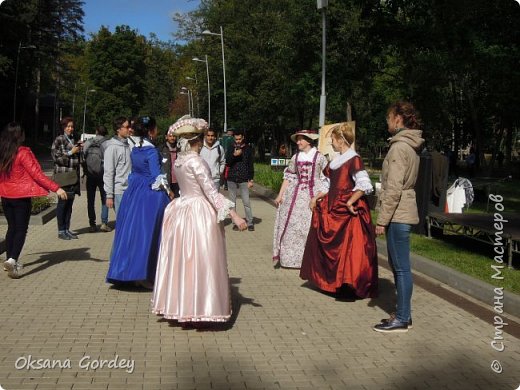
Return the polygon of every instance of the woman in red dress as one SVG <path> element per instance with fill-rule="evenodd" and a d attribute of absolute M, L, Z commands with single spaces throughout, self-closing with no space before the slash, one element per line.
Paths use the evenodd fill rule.
<path fill-rule="evenodd" d="M 377 296 L 378 273 L 377 268 L 377 253 L 374 228 L 372 224 L 368 203 L 364 195 L 372 192 L 373 188 L 360 156 L 350 147 L 354 140 L 353 130 L 348 124 L 344 123 L 334 128 L 331 133 L 333 150 L 340 153 L 325 169 L 324 173 L 330 180 L 329 193 L 318 193 L 311 201 L 310 207 L 313 211 L 312 223 L 306 243 L 300 275 L 301 279 L 308 280 L 320 289 L 329 292 L 334 292 L 345 284 L 352 288 L 358 297 L 363 298 Z"/>

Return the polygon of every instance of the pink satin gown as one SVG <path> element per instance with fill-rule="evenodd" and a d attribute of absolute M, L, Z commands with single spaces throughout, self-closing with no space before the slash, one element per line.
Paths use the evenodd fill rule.
<path fill-rule="evenodd" d="M 231 304 L 224 229 L 220 222 L 226 217 L 233 203 L 220 194 L 214 185 L 209 168 L 202 158 L 196 153 L 190 152 L 177 158 L 174 168 L 182 196 L 172 201 L 165 210 L 162 228 L 162 235 L 152 301 L 152 312 L 180 322 L 212 321 L 223 322 L 229 320 L 231 313 Z"/>

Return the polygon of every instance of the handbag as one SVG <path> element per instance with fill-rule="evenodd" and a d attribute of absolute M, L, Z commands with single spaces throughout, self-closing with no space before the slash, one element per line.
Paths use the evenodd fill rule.
<path fill-rule="evenodd" d="M 71 186 L 77 184 L 78 180 L 78 175 L 76 171 L 67 171 L 65 172 L 55 172 L 53 175 L 53 181 L 55 182 L 61 187 Z"/>

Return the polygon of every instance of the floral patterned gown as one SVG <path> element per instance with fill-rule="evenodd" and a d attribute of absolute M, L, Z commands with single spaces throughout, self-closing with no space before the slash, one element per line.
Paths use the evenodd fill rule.
<path fill-rule="evenodd" d="M 288 268 L 300 268 L 312 216 L 309 204 L 312 197 L 319 192 L 328 192 L 328 181 L 322 172 L 327 164 L 327 159 L 313 147 L 308 153 L 300 152 L 293 156 L 288 167 L 284 173 L 284 179 L 289 182 L 284 198 L 277 211 L 274 228 L 273 251 L 273 261 L 280 261 L 280 266 Z"/>

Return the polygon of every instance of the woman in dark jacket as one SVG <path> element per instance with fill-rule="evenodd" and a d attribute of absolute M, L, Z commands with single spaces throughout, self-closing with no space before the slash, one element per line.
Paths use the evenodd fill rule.
<path fill-rule="evenodd" d="M 12 122 L 5 126 L 0 136 L 0 193 L 3 211 L 8 223 L 8 228 L 5 239 L 6 245 L 7 259 L 4 263 L 4 267 L 8 272 L 9 277 L 18 278 L 22 265 L 18 260 L 25 241 L 31 212 L 31 197 L 47 195 L 49 190 L 57 193 L 62 200 L 67 198 L 66 192 L 57 184 L 45 176 L 39 164 L 29 147 L 21 146 L 25 139 L 24 131 L 17 123 Z"/>
<path fill-rule="evenodd" d="M 67 194 L 67 199 L 59 199 L 57 207 L 58 238 L 65 240 L 76 239 L 78 238 L 76 234 L 70 230 L 70 224 L 74 199 L 76 194 L 80 195 L 79 169 L 80 163 L 80 155 L 82 143 L 74 139 L 74 120 L 70 117 L 66 117 L 61 120 L 60 124 L 64 133 L 57 136 L 53 143 L 51 151 L 54 164 L 54 177 L 57 182 L 60 183 L 59 177 L 60 173 L 71 172 L 75 172 L 76 176 L 75 183 L 62 184 Z"/>

